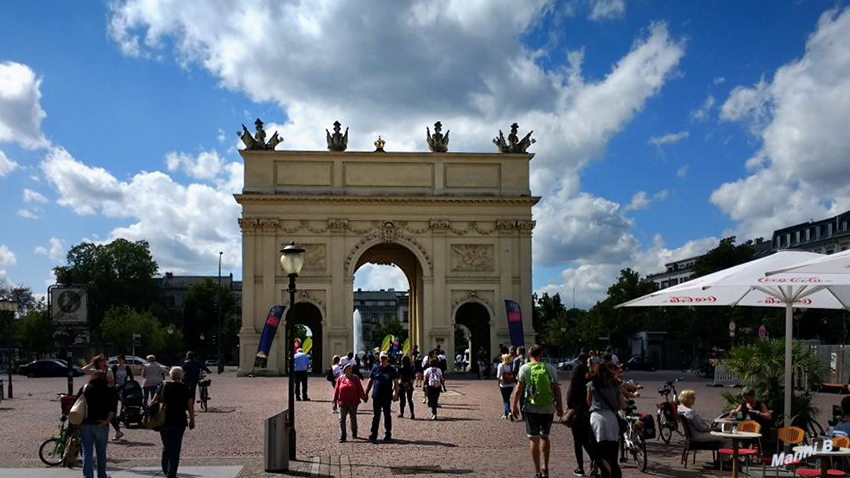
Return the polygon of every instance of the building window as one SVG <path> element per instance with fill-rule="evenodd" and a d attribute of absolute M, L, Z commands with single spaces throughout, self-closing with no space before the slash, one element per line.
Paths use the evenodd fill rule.
<path fill-rule="evenodd" d="M 827 236 L 832 236 L 833 232 L 833 225 L 832 223 L 828 223 L 827 226 Z"/>

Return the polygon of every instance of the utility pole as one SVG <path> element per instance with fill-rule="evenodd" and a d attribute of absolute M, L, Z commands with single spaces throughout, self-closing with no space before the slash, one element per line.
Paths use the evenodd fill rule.
<path fill-rule="evenodd" d="M 575 309 L 576 307 L 575 293 L 576 287 L 574 287 L 572 288 L 573 296 L 573 307 L 571 308 Z"/>

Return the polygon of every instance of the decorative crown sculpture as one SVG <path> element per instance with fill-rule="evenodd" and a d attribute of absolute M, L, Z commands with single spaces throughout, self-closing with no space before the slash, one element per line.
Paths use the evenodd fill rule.
<path fill-rule="evenodd" d="M 520 141 L 517 134 L 518 128 L 518 123 L 513 123 L 511 126 L 511 131 L 506 141 L 501 130 L 499 130 L 499 136 L 493 139 L 493 142 L 497 147 L 500 153 L 527 153 L 527 149 L 537 141 L 531 138 L 532 130 Z"/>
<path fill-rule="evenodd" d="M 277 145 L 283 142 L 283 138 L 279 136 L 277 130 L 272 136 L 267 143 L 265 140 L 267 134 L 263 128 L 263 123 L 259 118 L 255 121 L 256 133 L 253 137 L 243 123 L 242 125 L 242 132 L 237 132 L 237 134 L 241 139 L 245 145 L 247 150 L 274 150 Z"/>
<path fill-rule="evenodd" d="M 344 151 L 347 149 L 348 139 L 348 128 L 346 128 L 344 135 L 340 133 L 341 124 L 338 120 L 333 123 L 335 133 L 331 134 L 326 128 L 326 133 L 327 147 L 329 151 Z"/>
<path fill-rule="evenodd" d="M 376 147 L 375 152 L 385 152 L 384 149 L 383 149 L 386 143 L 385 141 L 381 139 L 380 135 L 377 140 L 373 143 Z"/>
<path fill-rule="evenodd" d="M 450 130 L 444 136 L 441 132 L 442 124 L 438 120 L 434 125 L 434 133 L 432 136 L 428 127 L 426 127 L 426 134 L 428 146 L 431 152 L 444 153 L 448 151 L 449 136 Z"/>

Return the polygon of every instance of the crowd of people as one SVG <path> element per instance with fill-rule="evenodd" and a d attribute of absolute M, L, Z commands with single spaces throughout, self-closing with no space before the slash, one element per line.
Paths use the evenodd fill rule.
<path fill-rule="evenodd" d="M 85 478 L 94 478 L 96 462 L 97 478 L 106 478 L 108 433 L 110 424 L 114 429 L 113 441 L 120 441 L 124 435 L 121 429 L 121 408 L 125 399 L 124 392 L 135 379 L 131 368 L 127 366 L 124 355 L 118 355 L 116 364 L 111 367 L 107 367 L 107 357 L 98 354 L 82 370 L 89 378 L 76 395 L 85 397 L 86 409 L 85 416 L 80 427 L 80 438 L 83 454 L 83 474 Z M 177 474 L 183 437 L 186 429 L 195 429 L 195 391 L 202 371 L 210 372 L 198 359 L 194 352 L 188 352 L 183 365 L 168 368 L 158 363 L 153 355 L 148 356 L 141 372 L 144 408 L 159 403 L 165 407 L 165 420 L 158 428 L 162 444 L 161 467 L 166 478 L 175 478 Z"/>

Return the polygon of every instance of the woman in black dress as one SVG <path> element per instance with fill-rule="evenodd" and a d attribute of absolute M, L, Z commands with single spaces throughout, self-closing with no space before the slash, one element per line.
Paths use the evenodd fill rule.
<path fill-rule="evenodd" d="M 579 360 L 573 371 L 570 385 L 567 395 L 567 408 L 575 412 L 575 422 L 571 429 L 573 436 L 574 450 L 578 467 L 573 473 L 578 476 L 585 476 L 583 450 L 586 450 L 592 462 L 594 457 L 591 440 L 590 416 L 589 407 L 586 398 L 589 369 L 584 358 Z"/>
<path fill-rule="evenodd" d="M 179 367 L 172 367 L 169 373 L 172 381 L 164 383 L 154 398 L 153 403 L 160 402 L 166 405 L 166 420 L 160 431 L 161 439 L 163 444 L 162 459 L 161 463 L 163 472 L 167 478 L 176 478 L 178 468 L 183 436 L 187 426 L 190 430 L 195 428 L 195 419 L 194 402 L 191 389 L 183 383 L 183 369 Z M 189 417 L 187 423 L 187 412 Z"/>
<path fill-rule="evenodd" d="M 400 412 L 398 417 L 403 419 L 405 407 L 405 400 L 409 406 L 410 414 L 410 419 L 415 419 L 413 400 L 412 398 L 414 389 L 414 369 L 412 365 L 410 356 L 406 355 L 402 359 L 402 363 L 399 372 L 399 406 Z"/>

